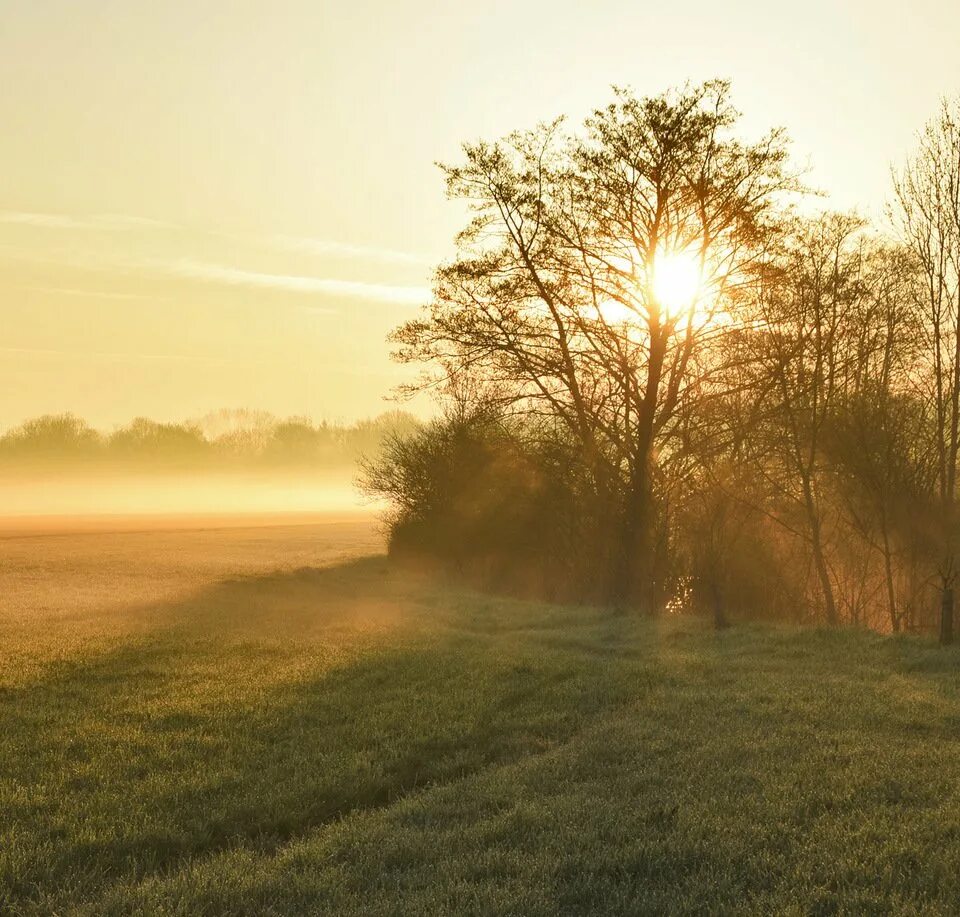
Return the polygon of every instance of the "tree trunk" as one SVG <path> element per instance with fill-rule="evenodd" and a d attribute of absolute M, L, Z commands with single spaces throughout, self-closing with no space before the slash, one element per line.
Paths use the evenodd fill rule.
<path fill-rule="evenodd" d="M 827 622 L 830 627 L 839 625 L 839 619 L 828 569 L 819 537 L 815 537 L 813 543 L 814 561 L 824 600 L 826 617 Z"/>
<path fill-rule="evenodd" d="M 716 630 L 722 630 L 729 626 L 725 610 L 723 591 L 715 579 L 712 584 L 711 591 L 714 625 Z"/>
<path fill-rule="evenodd" d="M 953 641 L 953 611 L 954 599 L 952 586 L 944 584 L 941 597 L 940 640 L 941 645 L 950 645 Z"/>
<path fill-rule="evenodd" d="M 810 537 L 815 567 L 824 602 L 826 619 L 829 626 L 835 626 L 839 624 L 839 619 L 832 585 L 822 545 L 821 527 L 819 514 L 810 481 L 808 476 L 804 476 L 802 481 L 805 506 L 807 512 L 810 529 Z"/>
<path fill-rule="evenodd" d="M 619 529 L 619 537 L 615 548 L 609 588 L 609 603 L 624 611 L 636 597 L 640 578 L 647 564 L 649 549 L 646 537 L 649 520 L 646 474 L 640 471 L 631 483 L 627 496 Z"/>
<path fill-rule="evenodd" d="M 650 568 L 651 481 L 652 477 L 650 464 L 653 445 L 656 413 L 667 343 L 667 338 L 656 311 L 650 318 L 650 350 L 644 394 L 638 409 L 636 437 L 636 451 L 629 484 L 611 578 L 610 602 L 620 608 L 625 608 L 635 597 L 642 577 Z"/>
<path fill-rule="evenodd" d="M 896 605 L 896 596 L 894 584 L 894 576 L 888 535 L 885 525 L 883 530 L 884 548 L 883 552 L 884 556 L 885 573 L 888 609 L 892 631 L 894 633 L 899 633 L 901 629 L 901 622 Z"/>

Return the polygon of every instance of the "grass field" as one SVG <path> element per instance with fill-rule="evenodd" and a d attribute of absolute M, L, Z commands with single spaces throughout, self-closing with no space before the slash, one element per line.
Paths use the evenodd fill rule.
<path fill-rule="evenodd" d="M 388 567 L 370 521 L 192 520 L 158 526 L 147 520 L 6 530 L 0 541 L 0 909 L 13 914 L 354 914 L 778 912 L 783 913 L 956 913 L 960 893 L 960 654 L 914 639 L 745 627 L 717 634 L 691 620 L 648 621 L 598 610 L 541 605 L 478 595 Z"/>

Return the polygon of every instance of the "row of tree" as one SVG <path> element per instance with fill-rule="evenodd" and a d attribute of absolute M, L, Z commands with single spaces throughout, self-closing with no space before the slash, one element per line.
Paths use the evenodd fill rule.
<path fill-rule="evenodd" d="M 299 417 L 281 419 L 262 411 L 224 410 L 209 414 L 195 422 L 163 423 L 140 417 L 108 433 L 101 433 L 73 414 L 47 415 L 29 420 L 0 436 L 0 467 L 19 468 L 32 472 L 45 467 L 78 469 L 127 467 L 166 470 L 184 467 L 213 468 L 231 467 L 250 468 L 292 467 L 313 468 L 352 467 L 362 455 L 375 453 L 386 436 L 407 433 L 416 428 L 416 421 L 407 413 L 396 411 L 351 424 L 318 423 Z"/>
<path fill-rule="evenodd" d="M 754 143 L 740 140 L 726 82 L 714 82 L 643 100 L 623 91 L 572 133 L 559 121 L 496 142 L 467 145 L 463 162 L 445 169 L 450 196 L 470 203 L 474 216 L 458 237 L 457 257 L 437 271 L 434 298 L 423 315 L 395 332 L 399 357 L 431 368 L 420 386 L 443 392 L 444 418 L 406 437 L 393 437 L 380 460 L 365 466 L 366 489 L 393 501 L 392 544 L 510 589 L 659 610 L 692 605 L 710 610 L 721 627 L 731 614 L 862 624 L 893 631 L 940 626 L 942 640 L 952 640 L 953 590 L 958 570 L 957 462 L 960 442 L 960 105 L 946 102 L 893 182 L 888 222 L 877 228 L 852 215 L 809 211 L 803 179 L 790 165 L 786 137 L 776 129 Z"/>

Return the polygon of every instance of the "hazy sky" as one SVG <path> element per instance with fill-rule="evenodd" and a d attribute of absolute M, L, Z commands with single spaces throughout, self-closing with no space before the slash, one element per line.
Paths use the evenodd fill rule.
<path fill-rule="evenodd" d="M 795 141 L 795 152 L 837 206 L 878 210 L 887 192 L 889 164 L 901 158 L 943 94 L 960 92 L 960 3 L 955 0 L 874 0 L 625 2 L 412 2 L 375 0 L 0 0 L 0 427 L 38 413 L 71 410 L 105 427 L 139 414 L 178 419 L 230 405 L 348 420 L 385 409 L 382 397 L 405 373 L 388 361 L 387 330 L 415 312 L 435 260 L 448 255 L 461 215 L 446 200 L 434 160 L 454 158 L 462 140 L 494 136 L 565 112 L 578 119 L 607 100 L 612 82 L 650 94 L 687 80 L 730 77 L 748 134 L 783 124 Z"/>

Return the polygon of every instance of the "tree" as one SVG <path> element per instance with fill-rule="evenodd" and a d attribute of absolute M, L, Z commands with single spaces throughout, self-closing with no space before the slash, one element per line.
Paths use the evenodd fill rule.
<path fill-rule="evenodd" d="M 911 596 L 898 597 L 898 556 L 922 540 L 916 521 L 922 507 L 929 505 L 931 452 L 927 446 L 929 419 L 926 403 L 915 395 L 914 386 L 921 370 L 919 360 L 922 328 L 912 301 L 915 262 L 907 250 L 863 239 L 859 291 L 845 319 L 850 328 L 846 341 L 851 372 L 847 374 L 825 442 L 826 458 L 831 467 L 837 491 L 838 510 L 845 518 L 848 528 L 880 559 L 887 622 L 892 632 L 899 632 L 908 621 Z"/>
<path fill-rule="evenodd" d="M 849 320 L 862 293 L 862 251 L 857 238 L 863 224 L 856 217 L 828 215 L 815 221 L 799 222 L 785 240 L 783 250 L 768 264 L 755 301 L 756 319 L 752 341 L 757 372 L 752 388 L 765 399 L 766 407 L 757 431 L 764 444 L 759 453 L 779 506 L 776 518 L 804 540 L 809 548 L 826 622 L 835 626 L 840 620 L 828 555 L 825 440 L 849 376 L 855 371 L 849 345 L 856 326 Z"/>
<path fill-rule="evenodd" d="M 458 238 L 458 258 L 438 270 L 434 299 L 426 316 L 403 326 L 395 333 L 401 359 L 430 361 L 444 377 L 469 370 L 494 383 L 507 411 L 530 418 L 547 418 L 563 427 L 613 524 L 606 557 L 608 598 L 619 604 L 637 600 L 651 608 L 659 602 L 656 533 L 661 522 L 664 457 L 677 448 L 678 419 L 708 386 L 719 327 L 715 321 L 751 274 L 772 234 L 781 193 L 800 187 L 787 166 L 785 137 L 775 130 L 755 144 L 743 144 L 731 135 L 739 114 L 731 107 L 728 83 L 712 82 L 645 100 L 618 90 L 613 102 L 587 119 L 582 135 L 565 134 L 560 121 L 489 144 L 466 145 L 463 164 L 444 167 L 450 197 L 470 202 L 475 216 Z"/>
<path fill-rule="evenodd" d="M 916 258 L 920 277 L 916 290 L 916 303 L 926 327 L 925 346 L 929 385 L 924 393 L 934 409 L 933 439 L 937 458 L 936 475 L 940 508 L 940 560 L 938 566 L 941 589 L 941 643 L 953 642 L 954 589 L 957 573 L 957 467 L 960 450 L 960 100 L 944 103 L 938 116 L 922 131 L 916 152 L 894 181 L 895 202 L 892 211 L 903 241 Z"/>
<path fill-rule="evenodd" d="M 69 413 L 57 415 L 45 415 L 28 420 L 19 426 L 7 432 L 0 440 L 0 452 L 15 457 L 30 460 L 56 460 L 94 457 L 100 452 L 103 442 L 99 434 L 84 421 Z"/>

